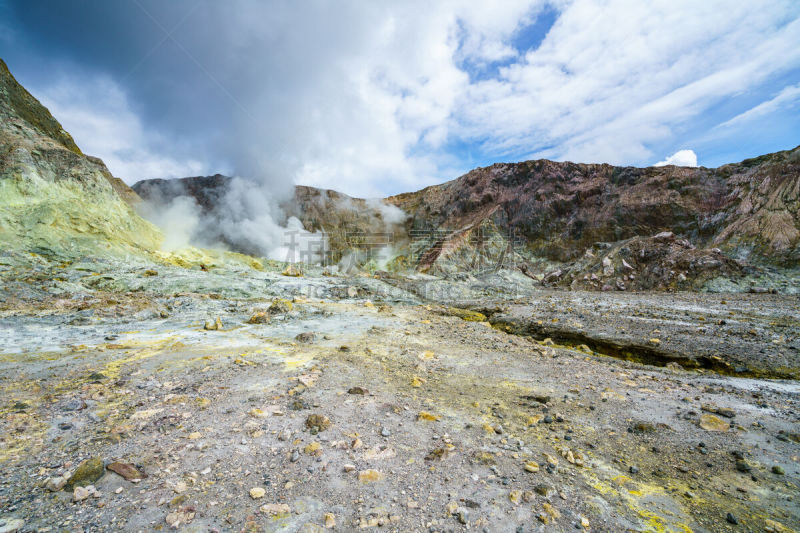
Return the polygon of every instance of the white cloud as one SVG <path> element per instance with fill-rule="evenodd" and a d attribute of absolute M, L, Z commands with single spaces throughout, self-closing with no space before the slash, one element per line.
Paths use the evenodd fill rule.
<path fill-rule="evenodd" d="M 131 184 L 142 179 L 186 177 L 208 173 L 209 163 L 193 157 L 177 157 L 181 143 L 170 140 L 157 132 L 147 130 L 131 107 L 123 90 L 108 77 L 99 76 L 88 80 L 63 77 L 54 84 L 35 94 L 69 133 L 84 153 L 101 157 L 113 175 Z"/>
<path fill-rule="evenodd" d="M 800 100 L 800 84 L 786 87 L 775 96 L 728 120 L 718 126 L 720 128 L 735 126 L 739 126 L 787 107 L 791 107 L 797 105 Z"/>
<path fill-rule="evenodd" d="M 787 2 L 769 4 L 711 1 L 702 3 L 683 1 L 640 2 L 632 0 L 613 0 L 604 4 L 580 0 L 565 4 L 556 23 L 541 46 L 522 60 L 502 69 L 500 77 L 471 85 L 461 99 L 454 117 L 456 133 L 482 142 L 487 152 L 500 155 L 518 153 L 587 162 L 644 163 L 652 157 L 652 144 L 675 142 L 682 127 L 715 104 L 764 83 L 771 76 L 800 66 L 798 5 Z"/>
<path fill-rule="evenodd" d="M 655 163 L 653 166 L 657 167 L 671 165 L 689 167 L 698 167 L 697 156 L 693 150 L 680 150 L 662 161 Z"/>
<path fill-rule="evenodd" d="M 656 0 L 648 3 L 637 0 L 562 0 L 547 3 L 558 12 L 555 24 L 535 50 L 521 51 L 512 46 L 520 30 L 530 25 L 545 6 L 545 0 L 513 0 L 499 8 L 490 2 L 353 2 L 319 3 L 312 10 L 293 2 L 266 4 L 252 0 L 232 4 L 205 3 L 176 37 L 208 73 L 230 94 L 235 125 L 219 124 L 218 136 L 196 147 L 185 146 L 148 130 L 122 96 L 93 80 L 80 86 L 92 96 L 74 104 L 75 93 L 45 92 L 58 117 L 85 151 L 99 155 L 123 178 L 187 175 L 223 170 L 215 166 L 222 156 L 241 175 L 256 178 L 276 189 L 293 182 L 331 188 L 362 197 L 397 193 L 455 177 L 469 165 L 452 145 L 466 146 L 481 161 L 547 157 L 552 159 L 642 165 L 682 144 L 681 134 L 708 110 L 744 92 L 760 91 L 782 74 L 800 68 L 800 4 L 792 0 L 733 2 L 729 0 Z M 469 69 L 495 65 L 479 76 Z M 101 97 L 105 89 L 112 95 L 107 103 Z"/>

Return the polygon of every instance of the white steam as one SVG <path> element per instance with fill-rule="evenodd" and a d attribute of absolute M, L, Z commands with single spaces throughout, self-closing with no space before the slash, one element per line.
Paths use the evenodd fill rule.
<path fill-rule="evenodd" d="M 139 206 L 139 214 L 153 223 L 161 229 L 165 237 L 161 247 L 165 251 L 172 252 L 189 246 L 200 223 L 201 212 L 199 207 L 193 198 L 186 196 L 182 196 L 172 200 L 167 206 L 158 206 L 152 203 L 144 202 Z"/>
<path fill-rule="evenodd" d="M 283 238 L 282 245 L 271 250 L 266 256 L 271 259 L 293 263 L 303 263 L 320 264 L 323 260 L 328 249 L 328 243 L 327 238 L 323 232 L 310 232 L 305 230 L 300 220 L 295 217 L 290 217 L 287 221 L 286 226 L 283 230 Z"/>
<path fill-rule="evenodd" d="M 310 232 L 304 229 L 302 223 L 296 217 L 286 218 L 278 203 L 278 199 L 271 192 L 266 184 L 253 182 L 239 177 L 224 179 L 222 187 L 206 190 L 208 207 L 204 210 L 180 181 L 171 182 L 166 186 L 168 197 L 158 191 L 149 190 L 150 197 L 139 208 L 140 214 L 161 228 L 166 237 L 162 248 L 166 251 L 174 251 L 191 245 L 227 250 L 231 249 L 252 255 L 287 262 L 321 263 L 328 248 L 327 236 L 322 232 Z"/>
<path fill-rule="evenodd" d="M 379 199 L 367 199 L 366 204 L 368 208 L 375 210 L 380 213 L 381 216 L 385 225 L 389 227 L 401 224 L 409 217 L 403 210 L 392 204 L 387 203 L 385 200 Z"/>

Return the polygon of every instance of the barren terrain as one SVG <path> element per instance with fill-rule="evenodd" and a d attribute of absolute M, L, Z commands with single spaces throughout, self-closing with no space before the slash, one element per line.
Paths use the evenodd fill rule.
<path fill-rule="evenodd" d="M 215 285 L 236 293 L 245 275 L 228 269 L 206 273 L 165 266 L 155 274 L 96 265 L 94 271 L 63 270 L 128 286 L 146 279 L 145 291 L 96 292 L 63 300 L 38 296 L 38 303 L 2 313 L 2 429 L 0 505 L 4 527 L 37 530 L 319 531 L 330 525 L 334 530 L 421 531 L 785 531 L 800 527 L 798 496 L 798 382 L 736 377 L 736 365 L 769 370 L 774 362 L 797 369 L 797 300 L 773 295 L 678 295 L 530 292 L 472 307 L 486 315 L 434 303 L 369 277 L 281 276 L 279 272 L 253 272 L 240 296 L 212 291 Z M 668 361 L 609 357 L 599 338 L 627 341 L 689 358 L 717 347 L 721 358 L 733 357 L 731 372 L 702 367 L 687 370 Z M 585 343 L 563 335 L 566 330 L 583 332 Z M 473 297 L 479 284 L 474 280 L 465 291 Z M 247 323 L 261 310 L 264 323 Z M 202 284 L 206 290 L 173 290 Z"/>

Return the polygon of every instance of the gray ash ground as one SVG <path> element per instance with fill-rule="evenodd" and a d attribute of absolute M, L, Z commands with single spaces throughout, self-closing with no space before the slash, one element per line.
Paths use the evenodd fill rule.
<path fill-rule="evenodd" d="M 529 292 L 504 302 L 485 297 L 472 307 L 488 312 L 489 321 L 417 299 L 414 294 L 366 277 L 282 277 L 278 273 L 194 272 L 164 267 L 155 277 L 109 265 L 92 277 L 103 279 L 78 297 L 55 290 L 48 279 L 31 284 L 1 316 L 0 531 L 289 531 L 420 531 L 790 531 L 800 528 L 798 499 L 800 387 L 796 381 L 737 377 L 736 366 L 758 369 L 797 368 L 797 301 L 772 295 L 690 295 Z M 607 356 L 555 335 L 567 330 L 631 345 L 651 346 L 687 356 L 717 352 L 734 372 L 649 365 Z M 86 460 L 128 463 L 147 476 L 133 482 L 105 468 L 77 483 L 96 487 L 97 493 L 75 502 L 73 490 L 49 490 Z M 254 313 L 267 310 L 275 296 L 294 300 L 260 324 L 247 323 Z M 79 284 L 90 275 L 66 273 L 64 283 Z M 204 330 L 205 321 L 220 317 L 222 330 Z M 503 330 L 516 324 L 523 336 Z"/>

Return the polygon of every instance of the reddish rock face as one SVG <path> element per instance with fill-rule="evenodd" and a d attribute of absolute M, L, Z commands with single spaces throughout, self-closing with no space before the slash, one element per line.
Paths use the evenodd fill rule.
<path fill-rule="evenodd" d="M 606 165 L 563 163 L 542 160 L 478 168 L 450 182 L 387 199 L 410 214 L 410 228 L 447 228 L 454 230 L 472 227 L 489 218 L 496 225 L 524 237 L 525 246 L 530 253 L 556 261 L 570 261 L 579 257 L 596 242 L 614 242 L 638 236 L 651 236 L 662 231 L 671 231 L 698 246 L 717 246 L 730 255 L 755 262 L 792 266 L 800 262 L 800 220 L 800 150 L 800 146 L 794 150 L 775 153 L 714 169 L 666 166 L 645 168 L 617 167 Z"/>

